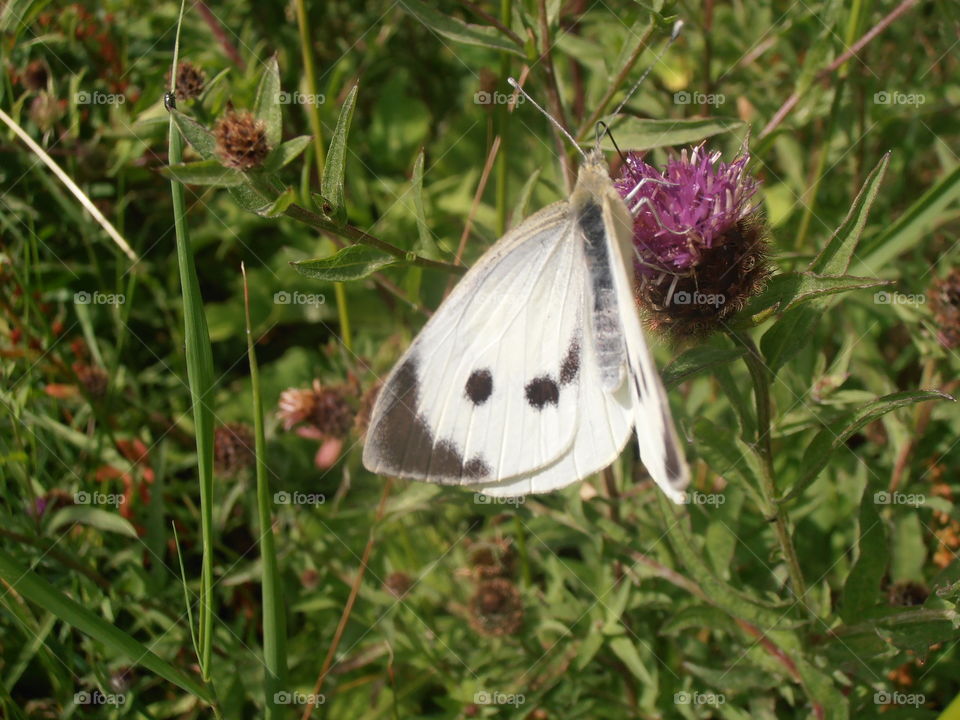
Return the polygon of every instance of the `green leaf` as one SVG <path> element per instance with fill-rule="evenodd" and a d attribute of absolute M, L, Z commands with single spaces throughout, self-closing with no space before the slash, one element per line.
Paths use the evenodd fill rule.
<path fill-rule="evenodd" d="M 831 238 L 809 265 L 807 271 L 819 275 L 841 275 L 846 273 L 866 223 L 869 212 L 877 195 L 889 162 L 890 155 L 889 151 L 866 179 L 847 216 Z"/>
<path fill-rule="evenodd" d="M 608 644 L 613 652 L 624 664 L 637 679 L 647 685 L 651 686 L 656 684 L 656 682 L 644 664 L 632 640 L 627 635 L 621 635 L 610 640 Z"/>
<path fill-rule="evenodd" d="M 252 213 L 263 215 L 273 207 L 273 201 L 257 189 L 248 183 L 244 183 L 240 185 L 228 187 L 228 189 L 233 198 L 242 209 Z"/>
<path fill-rule="evenodd" d="M 928 237 L 930 230 L 941 222 L 946 208 L 960 197 L 960 164 L 928 190 L 895 221 L 884 231 L 866 242 L 858 255 L 862 259 L 856 269 L 858 272 L 875 273 L 883 268 L 893 259 Z"/>
<path fill-rule="evenodd" d="M 788 495 L 780 501 L 785 503 L 795 498 L 809 486 L 829 463 L 834 452 L 845 445 L 846 441 L 861 428 L 888 413 L 902 407 L 924 401 L 942 399 L 953 401 L 951 396 L 936 390 L 918 390 L 895 393 L 881 397 L 863 406 L 841 423 L 835 423 L 833 427 L 821 430 L 814 438 L 805 451 L 801 464 L 800 479 Z"/>
<path fill-rule="evenodd" d="M 216 158 L 216 141 L 212 133 L 195 120 L 175 109 L 170 112 L 174 122 L 180 132 L 193 149 L 206 160 Z"/>
<path fill-rule="evenodd" d="M 799 620 L 794 614 L 796 604 L 773 606 L 739 591 L 717 578 L 704 561 L 703 551 L 694 545 L 688 514 L 679 515 L 679 510 L 661 493 L 657 493 L 658 502 L 663 513 L 671 546 L 691 576 L 700 586 L 709 602 L 733 616 L 762 627 L 783 629 L 798 626 Z"/>
<path fill-rule="evenodd" d="M 282 143 L 271 152 L 264 163 L 263 170 L 267 172 L 274 172 L 285 166 L 301 154 L 308 146 L 312 139 L 310 135 L 304 135 L 292 139 Z"/>
<path fill-rule="evenodd" d="M 872 278 L 841 275 L 825 276 L 804 271 L 780 273 L 771 278 L 763 292 L 750 300 L 745 308 L 731 321 L 731 326 L 739 329 L 753 326 L 768 319 L 773 314 L 782 314 L 804 303 L 837 294 L 859 289 L 866 289 L 889 285 L 890 281 Z"/>
<path fill-rule="evenodd" d="M 424 149 L 421 148 L 414 164 L 411 185 L 419 237 L 419 242 L 416 248 L 417 253 L 428 258 L 437 259 L 439 255 L 438 248 L 426 219 L 423 200 L 423 176 L 425 157 Z"/>
<path fill-rule="evenodd" d="M 810 341 L 813 325 L 821 314 L 813 307 L 807 305 L 790 309 L 770 327 L 761 338 L 760 347 L 765 363 L 774 376 L 780 368 Z"/>
<path fill-rule="evenodd" d="M 692 144 L 709 137 L 730 131 L 741 126 L 741 121 L 724 118 L 697 118 L 678 120 L 659 120 L 620 116 L 611 123 L 611 130 L 618 145 L 625 150 L 637 151 L 670 146 Z M 604 150 L 616 150 L 608 133 L 604 133 L 601 145 Z"/>
<path fill-rule="evenodd" d="M 759 508 L 767 505 L 760 494 L 762 471 L 760 459 L 752 448 L 738 437 L 729 438 L 727 433 L 706 418 L 701 417 L 695 422 L 694 431 L 698 452 L 703 459 L 716 474 L 731 482 L 735 482 L 754 498 Z"/>
<path fill-rule="evenodd" d="M 731 362 L 744 355 L 746 351 L 744 347 L 732 348 L 721 348 L 706 346 L 699 346 L 686 351 L 662 370 L 662 378 L 665 388 L 669 389 L 678 385 L 682 382 L 713 367 Z"/>
<path fill-rule="evenodd" d="M 222 166 L 215 158 L 196 162 L 171 165 L 161 169 L 161 174 L 170 179 L 174 179 L 185 185 L 198 185 L 220 187 L 232 187 L 243 184 L 245 180 L 242 172 Z"/>
<path fill-rule="evenodd" d="M 358 84 L 355 84 L 349 93 L 342 107 L 334 133 L 331 139 L 325 162 L 321 187 L 321 192 L 325 203 L 324 212 L 340 227 L 346 223 L 347 215 L 344 203 L 344 180 L 347 145 L 347 140 L 358 91 Z"/>
<path fill-rule="evenodd" d="M 58 510 L 51 519 L 48 529 L 51 533 L 66 525 L 78 523 L 92 527 L 102 531 L 117 533 L 136 540 L 138 535 L 131 523 L 116 512 L 100 508 L 81 505 L 73 505 Z"/>
<path fill-rule="evenodd" d="M 86 634 L 112 651 L 125 656 L 211 705 L 214 699 L 209 690 L 161 658 L 147 647 L 109 622 L 94 614 L 55 588 L 33 571 L 22 566 L 0 549 L 0 577 L 22 597 L 56 616 L 69 625 Z"/>
<path fill-rule="evenodd" d="M 274 148 L 279 146 L 282 136 L 282 123 L 281 90 L 278 61 L 275 55 L 267 61 L 266 66 L 261 76 L 254 105 L 254 113 L 256 117 L 264 122 L 266 129 L 266 136 L 269 147 Z"/>
<path fill-rule="evenodd" d="M 496 50 L 508 52 L 525 59 L 524 51 L 496 28 L 465 23 L 464 21 L 448 16 L 417 0 L 401 0 L 401 6 L 423 24 L 443 36 L 460 43 L 485 47 Z"/>
<path fill-rule="evenodd" d="M 260 213 L 265 217 L 276 217 L 283 214 L 287 209 L 292 204 L 296 201 L 297 196 L 294 188 L 288 187 L 285 191 L 278 195 L 270 205 Z"/>
<path fill-rule="evenodd" d="M 328 281 L 343 282 L 357 280 L 367 277 L 373 273 L 398 263 L 398 259 L 365 245 L 349 245 L 330 257 L 292 262 L 293 267 L 303 275 L 313 278 Z"/>
<path fill-rule="evenodd" d="M 874 495 L 866 485 L 861 500 L 859 520 L 858 556 L 846 579 L 839 614 L 845 622 L 852 623 L 860 620 L 878 601 L 883 577 L 886 571 L 889 553 L 886 543 L 885 527 L 878 513 Z"/>

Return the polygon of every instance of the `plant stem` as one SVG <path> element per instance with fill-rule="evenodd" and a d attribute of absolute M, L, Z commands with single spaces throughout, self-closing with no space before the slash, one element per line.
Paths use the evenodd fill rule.
<path fill-rule="evenodd" d="M 304 72 L 304 78 L 307 88 L 307 93 L 312 97 L 318 96 L 310 30 L 305 0 L 295 0 L 296 10 Z M 318 102 L 305 104 L 313 138 L 314 154 L 317 166 L 318 178 L 322 178 L 324 174 L 325 155 Z M 342 341 L 347 350 L 352 350 L 352 337 L 346 293 L 343 283 L 333 283 Z"/>
<path fill-rule="evenodd" d="M 508 139 L 507 135 L 509 127 L 508 114 L 508 106 L 502 103 L 496 106 L 497 136 L 501 145 L 496 167 L 496 230 L 499 237 L 506 233 L 507 213 L 507 195 L 508 171 L 506 147 Z M 505 84 L 510 73 L 510 54 L 503 50 L 500 59 L 500 77 L 501 85 Z M 509 26 L 511 17 L 511 0 L 501 0 L 501 21 L 505 26 Z"/>
<path fill-rule="evenodd" d="M 198 477 L 201 505 L 201 521 L 202 557 L 199 627 L 199 662 L 203 679 L 209 681 L 211 674 L 213 615 L 213 578 L 212 559 L 214 550 L 213 535 L 213 413 L 206 399 L 213 385 L 213 369 L 212 352 L 198 279 L 186 221 L 184 186 L 176 180 L 171 180 L 171 189 L 175 228 L 177 256 L 180 275 L 184 317 L 185 345 L 188 379 L 195 426 Z M 169 123 L 169 160 L 171 164 L 182 163 L 183 140 L 171 113 Z M 174 92 L 179 49 L 179 36 L 184 10 L 182 2 L 171 74 L 171 92 Z"/>
<path fill-rule="evenodd" d="M 431 269 L 440 270 L 458 275 L 465 273 L 467 268 L 439 261 L 434 261 L 404 250 L 371 235 L 351 225 L 340 226 L 300 206 L 293 204 L 283 214 L 287 216 L 321 230 L 337 234 L 354 242 L 374 247 L 416 266 Z"/>
<path fill-rule="evenodd" d="M 743 332 L 731 331 L 734 341 L 742 344 L 747 350 L 744 359 L 753 382 L 756 405 L 757 429 L 756 447 L 761 459 L 761 492 L 766 506 L 761 510 L 773 522 L 780 547 L 786 563 L 792 587 L 798 599 L 803 603 L 806 592 L 805 582 L 802 574 L 783 505 L 777 502 L 777 491 L 774 475 L 771 436 L 771 414 L 770 375 L 757 347 L 750 336 Z"/>

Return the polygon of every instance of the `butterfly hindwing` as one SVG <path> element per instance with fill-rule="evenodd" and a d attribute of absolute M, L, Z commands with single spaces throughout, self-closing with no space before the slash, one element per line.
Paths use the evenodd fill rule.
<path fill-rule="evenodd" d="M 364 452 L 364 464 L 372 471 L 451 484 L 476 484 L 521 475 L 549 465 L 570 450 L 577 429 L 582 360 L 585 273 L 574 243 L 575 224 L 566 203 L 557 203 L 538 212 L 505 235 L 468 272 L 423 329 L 384 384 L 373 411 Z"/>

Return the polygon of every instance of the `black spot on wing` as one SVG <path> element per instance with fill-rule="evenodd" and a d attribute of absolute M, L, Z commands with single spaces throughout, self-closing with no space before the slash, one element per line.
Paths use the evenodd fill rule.
<path fill-rule="evenodd" d="M 381 419 L 368 435 L 367 442 L 373 442 L 384 467 L 399 474 L 438 480 L 469 478 L 473 480 L 481 479 L 490 473 L 489 467 L 481 456 L 476 456 L 465 464 L 459 448 L 451 441 L 444 439 L 436 441 L 425 419 L 418 411 L 420 385 L 417 372 L 417 358 L 411 357 L 401 365 L 392 379 L 381 391 L 378 401 L 387 403 Z"/>
<path fill-rule="evenodd" d="M 578 338 L 574 337 L 570 344 L 567 354 L 562 363 L 559 378 L 561 385 L 567 385 L 575 380 L 580 370 L 580 343 Z"/>
<path fill-rule="evenodd" d="M 664 432 L 662 441 L 665 449 L 665 467 L 667 474 L 671 481 L 676 481 L 682 477 L 682 461 L 678 455 L 668 423 L 672 422 L 671 418 L 664 416 Z"/>
<path fill-rule="evenodd" d="M 526 385 L 525 390 L 526 399 L 531 406 L 538 410 L 542 410 L 548 404 L 558 405 L 559 397 L 559 388 L 556 382 L 549 377 L 545 376 L 541 376 L 532 380 Z"/>
<path fill-rule="evenodd" d="M 481 405 L 489 398 L 492 393 L 493 387 L 493 380 L 491 372 L 487 369 L 479 369 L 472 372 L 467 381 L 465 387 L 465 394 L 474 405 Z"/>

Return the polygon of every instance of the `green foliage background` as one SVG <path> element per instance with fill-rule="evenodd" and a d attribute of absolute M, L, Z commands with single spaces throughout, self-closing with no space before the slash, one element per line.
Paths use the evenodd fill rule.
<path fill-rule="evenodd" d="M 937 342 L 929 285 L 956 266 L 959 12 L 952 2 L 676 3 L 440 2 L 187 5 L 179 55 L 206 70 L 203 98 L 178 104 L 189 164 L 168 169 L 168 114 L 163 105 L 180 8 L 173 4 L 10 2 L 0 12 L 4 62 L 0 224 L 3 242 L 0 335 L 0 538 L 0 703 L 8 717 L 297 717 L 302 710 L 270 692 L 311 694 L 332 649 L 317 717 L 944 718 L 957 691 L 958 408 L 937 392 L 955 392 L 958 356 Z M 531 106 L 478 105 L 477 92 L 509 92 L 505 78 L 530 68 L 527 92 L 549 105 L 552 63 L 568 124 L 593 142 L 590 114 L 609 94 L 608 113 L 652 59 L 678 17 L 688 26 L 631 101 L 616 140 L 662 164 L 669 146 L 706 141 L 730 161 L 748 136 L 778 275 L 726 331 L 694 345 L 657 348 L 702 501 L 677 508 L 661 499 L 630 451 L 604 476 L 514 506 L 477 502 L 472 492 L 374 477 L 361 468 L 359 433 L 351 431 L 335 466 L 316 468 L 317 441 L 284 431 L 273 410 L 283 389 L 311 384 L 345 388 L 351 408 L 391 366 L 456 275 L 410 260 L 452 263 L 467 218 L 471 223 L 464 260 L 471 264 L 509 225 L 567 192 L 552 128 Z M 254 421 L 254 392 L 266 411 L 260 505 L 253 471 L 214 478 L 210 540 L 203 536 L 183 315 L 200 309 L 182 301 L 170 185 L 164 176 L 186 180 L 186 217 L 209 335 L 214 384 L 205 398 L 217 424 Z M 229 107 L 256 110 L 287 144 L 261 172 L 228 174 L 203 147 L 204 134 Z M 522 598 L 522 626 L 500 637 L 476 630 L 477 549 L 493 545 L 514 558 L 500 569 Z M 131 261 L 10 128 L 20 125 L 90 197 L 136 251 Z M 279 599 L 286 627 L 264 624 L 261 585 L 270 572 L 257 515 L 273 515 Z M 195 642 L 203 551 L 212 562 L 212 656 L 198 659 Z M 246 266 L 259 379 L 251 383 L 240 262 Z M 90 393 L 75 364 L 102 366 L 108 379 L 105 394 Z M 264 645 L 284 640 L 280 676 L 265 680 Z M 77 503 L 75 493 L 126 493 L 124 508 Z M 274 492 L 324 494 L 319 505 L 266 504 Z M 502 141 L 479 204 L 473 200 L 496 136 Z M 75 303 L 77 292 L 124 295 L 118 305 Z M 367 240 L 382 242 L 343 261 L 336 244 Z M 24 71 L 37 60 L 48 70 L 41 87 L 27 88 Z M 277 302 L 275 294 L 297 292 L 325 298 L 308 305 Z M 124 698 L 115 706 L 76 703 L 83 692 Z M 721 98 L 716 104 L 676 102 L 678 91 Z M 303 63 L 304 27 L 315 67 L 315 88 Z M 386 587 L 405 576 L 412 586 L 400 599 Z M 772 130 L 765 129 L 792 95 L 797 100 Z M 870 43 L 855 43 L 894 12 Z M 551 59 L 540 58 L 545 25 Z M 278 105 L 276 86 L 295 100 Z M 768 437 L 761 408 L 772 410 Z M 323 95 L 314 107 L 295 99 Z"/>

